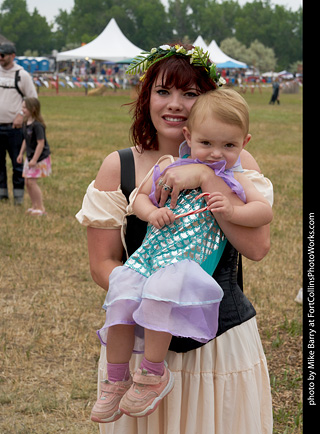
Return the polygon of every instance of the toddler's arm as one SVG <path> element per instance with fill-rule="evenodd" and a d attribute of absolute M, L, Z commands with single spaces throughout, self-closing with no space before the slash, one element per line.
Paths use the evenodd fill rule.
<path fill-rule="evenodd" d="M 141 186 L 139 191 L 132 205 L 133 212 L 138 218 L 151 224 L 155 226 L 156 228 L 161 229 L 164 225 L 173 223 L 175 219 L 175 215 L 170 209 L 166 207 L 162 207 L 158 208 L 150 201 L 149 195 L 151 191 L 152 183 L 152 178 L 150 178 L 145 184 Z M 163 165 L 161 165 L 161 169 L 163 170 Z M 163 164 L 168 165 L 168 162 Z"/>
<path fill-rule="evenodd" d="M 247 200 L 246 204 L 235 205 L 223 194 L 219 192 L 213 192 L 208 198 L 208 209 L 213 213 L 220 213 L 223 219 L 237 225 L 249 227 L 258 227 L 269 224 L 272 220 L 273 216 L 272 209 L 269 203 L 258 190 L 254 187 L 253 183 L 242 174 L 235 175 L 243 187 L 246 195 Z"/>
<path fill-rule="evenodd" d="M 147 194 L 142 193 L 138 193 L 132 207 L 135 215 L 140 219 L 148 222 L 156 227 L 156 228 L 161 229 L 165 225 L 173 223 L 175 219 L 174 213 L 167 207 L 159 208 L 152 204 Z"/>

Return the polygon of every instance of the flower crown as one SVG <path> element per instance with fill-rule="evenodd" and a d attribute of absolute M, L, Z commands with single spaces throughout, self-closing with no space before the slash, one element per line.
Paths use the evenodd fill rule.
<path fill-rule="evenodd" d="M 132 62 L 125 73 L 133 75 L 146 72 L 150 66 L 159 61 L 174 55 L 190 57 L 190 64 L 204 68 L 212 80 L 219 86 L 221 86 L 226 83 L 225 81 L 218 72 L 215 64 L 210 61 L 208 52 L 204 52 L 202 48 L 196 46 L 190 50 L 187 50 L 182 46 L 178 44 L 173 46 L 167 45 L 163 45 L 157 48 L 152 48 L 150 52 L 143 52 L 134 58 Z M 144 80 L 144 74 L 140 79 L 140 80 Z"/>

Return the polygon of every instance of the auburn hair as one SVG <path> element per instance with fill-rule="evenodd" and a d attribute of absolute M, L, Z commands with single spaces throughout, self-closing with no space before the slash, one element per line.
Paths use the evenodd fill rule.
<path fill-rule="evenodd" d="M 162 86 L 168 88 L 176 87 L 178 89 L 188 89 L 194 84 L 202 94 L 216 88 L 216 84 L 210 78 L 205 68 L 190 64 L 190 57 L 174 55 L 165 59 L 159 61 L 149 67 L 138 90 L 138 98 L 132 103 L 133 119 L 133 123 L 130 130 L 131 139 L 136 148 L 142 152 L 145 150 L 158 149 L 157 132 L 152 122 L 150 114 L 150 99 L 152 87 L 158 76 L 162 75 Z M 190 50 L 193 45 L 185 46 L 186 50 Z"/>

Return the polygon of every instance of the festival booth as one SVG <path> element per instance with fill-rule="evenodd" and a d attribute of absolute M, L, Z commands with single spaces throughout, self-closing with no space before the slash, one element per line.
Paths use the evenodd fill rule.
<path fill-rule="evenodd" d="M 197 46 L 201 48 L 206 52 L 208 51 L 208 47 L 201 35 L 199 35 L 195 41 L 194 40 L 193 46 Z"/>
<path fill-rule="evenodd" d="M 229 56 L 228 56 L 218 47 L 217 43 L 213 40 L 212 40 L 208 47 L 208 50 L 210 54 L 210 59 L 216 64 L 219 69 L 224 68 L 229 68 L 244 69 L 249 67 L 244 63 L 234 59 Z"/>
<path fill-rule="evenodd" d="M 58 53 L 56 58 L 57 62 L 65 60 L 71 60 L 90 59 L 108 61 L 115 63 L 132 59 L 134 57 L 140 54 L 143 50 L 136 46 L 130 41 L 126 37 L 121 31 L 114 18 L 112 18 L 102 33 L 89 43 L 75 49 Z"/>
<path fill-rule="evenodd" d="M 76 72 L 68 73 L 62 77 L 65 86 L 72 88 L 77 87 L 84 87 L 87 91 L 91 86 L 92 90 L 89 94 L 94 90 L 98 94 L 104 92 L 106 87 L 115 89 L 119 87 L 127 88 L 128 80 L 124 75 L 124 68 L 123 64 L 129 64 L 133 58 L 145 51 L 134 45 L 122 32 L 114 18 L 112 18 L 107 25 L 101 34 L 91 42 L 87 44 L 72 50 L 57 53 L 56 62 L 68 62 L 70 71 L 70 61 L 74 62 L 75 67 L 77 61 L 82 62 L 82 66 L 93 61 L 97 61 L 100 65 L 96 74 L 88 73 L 88 67 L 85 72 Z M 112 76 L 107 76 L 105 66 L 109 64 L 115 64 L 113 70 Z"/>
<path fill-rule="evenodd" d="M 203 39 L 201 35 L 199 35 L 192 45 L 198 46 L 204 50 L 204 52 L 209 52 L 210 56 L 210 60 L 216 64 L 219 69 L 232 69 L 230 68 L 237 69 L 243 69 L 249 67 L 244 63 L 234 59 L 227 55 L 218 47 L 217 43 L 213 39 L 208 46 Z"/>
<path fill-rule="evenodd" d="M 210 60 L 216 64 L 222 75 L 228 84 L 236 85 L 238 82 L 238 77 L 239 73 L 238 69 L 245 69 L 249 67 L 244 63 L 234 59 L 224 53 L 218 46 L 213 39 L 209 45 L 206 44 L 201 35 L 200 34 L 194 42 L 193 45 L 202 48 L 205 52 L 209 52 L 209 56 Z"/>

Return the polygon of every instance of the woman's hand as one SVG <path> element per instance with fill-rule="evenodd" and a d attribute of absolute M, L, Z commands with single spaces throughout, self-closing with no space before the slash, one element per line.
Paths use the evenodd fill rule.
<path fill-rule="evenodd" d="M 163 207 L 167 200 L 169 195 L 171 196 L 171 209 L 174 209 L 176 205 L 178 196 L 182 190 L 188 189 L 192 189 L 200 187 L 205 177 L 212 173 L 212 170 L 203 164 L 193 164 L 189 165 L 184 165 L 167 169 L 158 181 L 155 195 L 160 207 Z M 163 189 L 164 184 L 165 185 L 172 188 L 172 191 Z M 160 179 L 162 180 L 159 186 Z"/>

